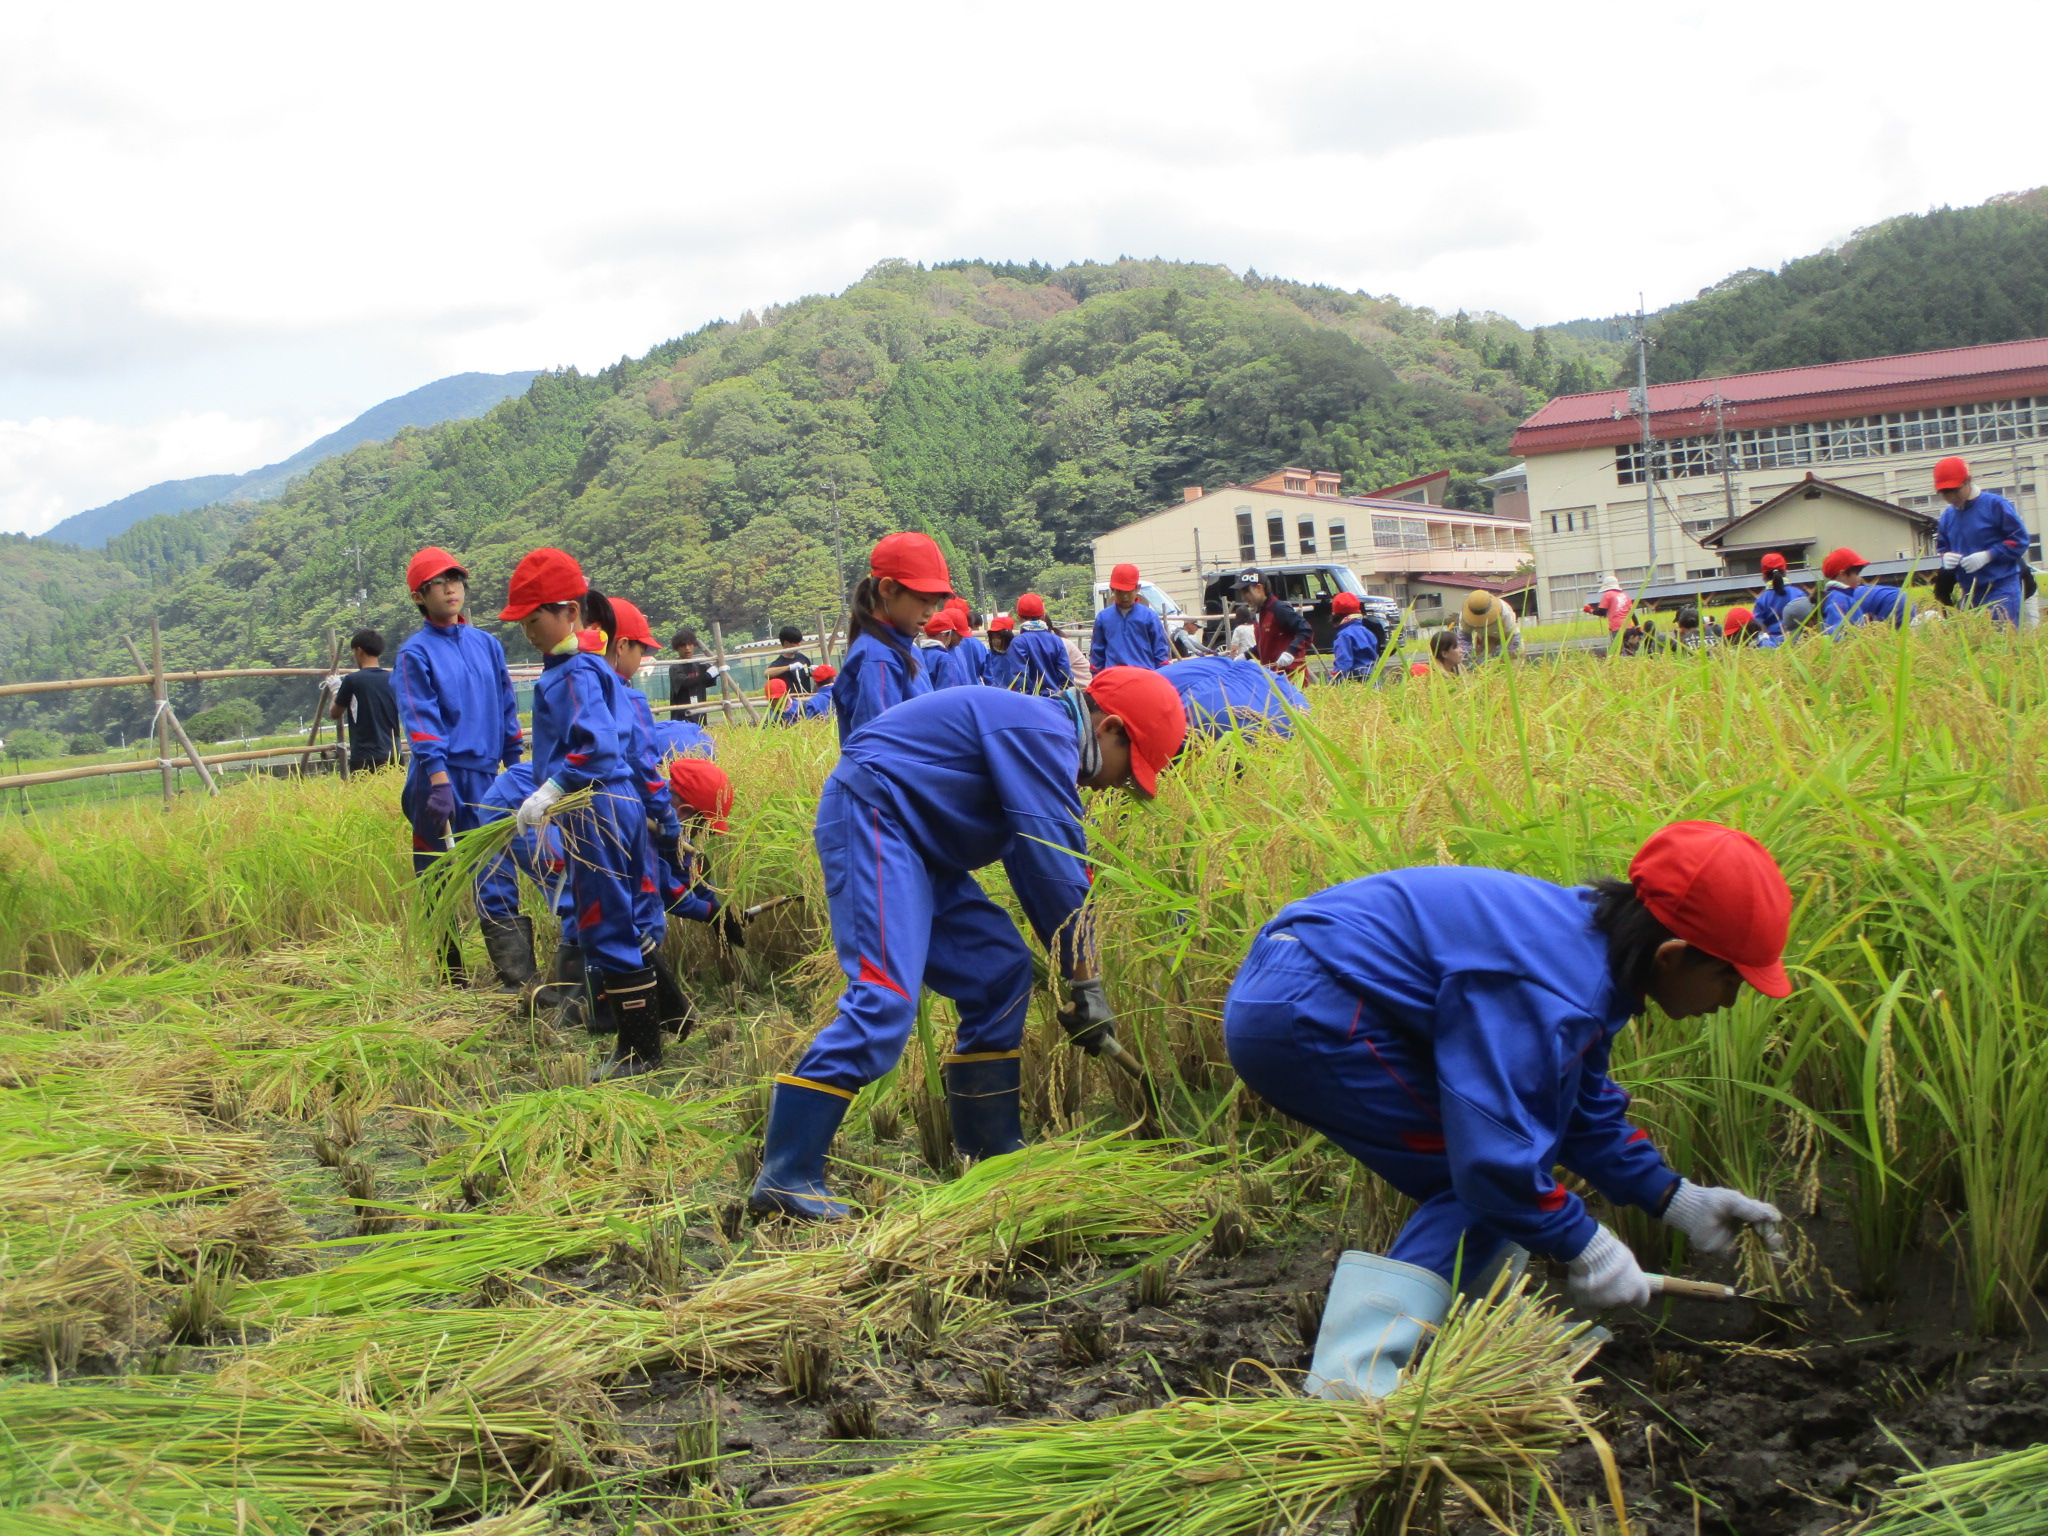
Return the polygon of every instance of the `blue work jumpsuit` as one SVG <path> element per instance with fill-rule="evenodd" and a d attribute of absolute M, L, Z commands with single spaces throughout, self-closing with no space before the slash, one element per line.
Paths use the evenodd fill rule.
<path fill-rule="evenodd" d="M 1607 1074 L 1612 1039 L 1642 1004 L 1613 981 L 1605 937 L 1592 927 L 1597 894 L 1497 870 L 1432 866 L 1389 872 L 1344 883 L 1288 905 L 1260 931 L 1225 1000 L 1224 1029 L 1231 1062 L 1248 1086 L 1279 1109 L 1320 1131 L 1420 1205 L 1387 1256 L 1444 1275 L 1480 1273 L 1507 1241 L 1553 1257 L 1574 1258 L 1594 1236 L 1596 1221 L 1551 1172 L 1560 1163 L 1616 1202 L 1657 1210 L 1678 1179 L 1644 1132 L 1627 1122 L 1628 1097 Z"/>
<path fill-rule="evenodd" d="M 1099 671 L 1112 666 L 1133 666 L 1151 669 L 1163 668 L 1170 659 L 1170 650 L 1164 626 L 1158 614 L 1142 602 L 1138 602 L 1125 614 L 1113 604 L 1098 611 L 1088 652 L 1091 669 Z"/>
<path fill-rule="evenodd" d="M 1849 625 L 1886 621 L 1901 627 L 1911 618 L 1912 606 L 1901 589 L 1877 584 L 1867 584 L 1851 589 L 1830 582 L 1827 588 L 1822 607 L 1823 628 L 1828 635 L 1838 638 Z"/>
<path fill-rule="evenodd" d="M 455 796 L 455 812 L 447 830 L 458 834 L 480 824 L 479 808 L 501 765 L 508 767 L 523 760 L 524 746 L 515 695 L 502 646 L 497 638 L 461 621 L 447 625 L 425 624 L 401 643 L 394 672 L 394 689 L 411 753 L 400 806 L 411 827 L 414 871 L 420 874 L 445 848 L 443 828 L 426 824 L 426 805 L 433 773 L 447 771 Z"/>
<path fill-rule="evenodd" d="M 958 1053 L 1014 1053 L 1022 1038 L 1032 983 L 1032 956 L 1013 922 L 981 889 L 970 872 L 1000 859 L 1031 926 L 1068 972 L 1073 960 L 1073 921 L 1090 890 L 1078 792 L 1079 745 L 1074 724 L 1061 702 L 971 686 L 913 699 L 853 734 L 823 791 L 814 835 L 825 878 L 834 946 L 847 982 L 835 1016 L 793 1071 L 802 1080 L 852 1092 L 895 1066 L 911 1033 L 922 985 L 957 1003 L 960 1019 Z"/>
<path fill-rule="evenodd" d="M 1006 654 L 1014 659 L 1019 669 L 1019 680 L 1013 685 L 1028 694 L 1055 695 L 1072 685 L 1072 667 L 1063 639 L 1054 633 L 1041 621 L 1027 621 L 1016 633 Z"/>
<path fill-rule="evenodd" d="M 1248 736 L 1264 731 L 1283 737 L 1292 737 L 1287 707 L 1307 713 L 1310 706 L 1303 694 L 1285 679 L 1254 662 L 1219 655 L 1179 661 L 1164 669 L 1161 674 L 1180 694 L 1190 734 L 1218 738 L 1234 730 Z"/>
<path fill-rule="evenodd" d="M 650 701 L 641 691 L 622 680 L 615 693 L 620 748 L 625 752 L 638 789 L 644 815 L 638 824 L 642 845 L 640 856 L 641 880 L 636 895 L 636 925 L 644 941 L 661 942 L 666 933 L 666 911 L 653 849 L 672 846 L 681 829 L 657 745 Z"/>
<path fill-rule="evenodd" d="M 551 779 L 568 791 L 591 787 L 595 796 L 590 808 L 553 819 L 562 840 L 572 897 L 574 941 L 583 948 L 587 967 L 608 976 L 642 969 L 641 931 L 636 919 L 646 868 L 645 805 L 630 756 L 631 741 L 622 741 L 618 723 L 622 707 L 617 696 L 624 685 L 600 656 L 580 651 L 548 655 L 535 687 L 533 708 L 534 774 L 537 783 Z"/>
<path fill-rule="evenodd" d="M 1024 671 L 1022 658 L 1015 652 L 1013 637 L 1012 646 L 1000 652 L 991 648 L 984 668 L 983 679 L 986 685 L 1012 691 L 1022 690 Z"/>
<path fill-rule="evenodd" d="M 1775 640 L 1783 638 L 1783 614 L 1785 609 L 1795 598 L 1806 596 L 1805 589 L 1788 584 L 1783 594 L 1768 586 L 1758 593 L 1752 604 L 1752 615 L 1763 635 Z"/>
<path fill-rule="evenodd" d="M 688 721 L 657 721 L 653 728 L 654 742 L 658 755 L 664 759 L 670 756 L 692 756 L 715 761 L 716 750 L 713 738 L 696 723 Z"/>
<path fill-rule="evenodd" d="M 950 653 L 952 665 L 963 682 L 979 685 L 987 680 L 988 663 L 992 653 L 982 640 L 972 635 L 964 635 Z"/>
<path fill-rule="evenodd" d="M 563 942 L 575 943 L 570 922 L 571 911 L 558 834 L 552 826 L 546 828 L 545 843 L 537 829 L 520 828 L 507 851 L 482 868 L 477 877 L 476 900 L 479 915 L 488 918 L 510 918 L 519 912 L 521 903 L 518 879 L 522 875 L 544 893 L 553 897 Z M 502 771 L 485 794 L 479 820 L 486 824 L 513 814 L 535 788 L 531 767 L 523 762 Z"/>
<path fill-rule="evenodd" d="M 1987 608 L 1996 616 L 2015 627 L 2019 623 L 2022 595 L 2020 568 L 2030 546 L 2030 537 L 2011 501 L 1994 493 L 1981 492 L 1959 507 L 1946 507 L 1939 517 L 1935 537 L 1936 553 L 1953 552 L 1967 556 L 1988 550 L 1993 558 L 1977 572 L 1956 571 L 1956 596 L 1962 604 Z"/>
<path fill-rule="evenodd" d="M 1351 681 L 1369 681 L 1379 661 L 1380 643 L 1377 633 L 1359 617 L 1347 617 L 1338 627 L 1333 638 L 1333 678 Z"/>
<path fill-rule="evenodd" d="M 865 630 L 852 641 L 834 681 L 835 697 L 834 715 L 842 749 L 852 733 L 887 710 L 911 698 L 930 694 L 933 686 L 910 636 L 901 635 L 901 650 Z"/>

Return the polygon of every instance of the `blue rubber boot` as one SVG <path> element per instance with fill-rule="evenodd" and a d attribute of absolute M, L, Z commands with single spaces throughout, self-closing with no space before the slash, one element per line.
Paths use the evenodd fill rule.
<path fill-rule="evenodd" d="M 1330 1286 L 1304 1393 L 1328 1399 L 1384 1397 L 1395 1389 L 1402 1371 L 1413 1362 L 1429 1334 L 1444 1320 L 1453 1296 L 1448 1282 L 1432 1271 L 1364 1252 L 1348 1250 L 1341 1255 Z"/>
<path fill-rule="evenodd" d="M 755 1214 L 779 1214 L 807 1220 L 839 1221 L 849 1218 L 849 1207 L 833 1198 L 825 1182 L 825 1163 L 832 1141 L 853 1097 L 852 1093 L 782 1074 L 776 1080 L 769 1111 L 761 1169 L 748 1198 L 748 1209 Z"/>
<path fill-rule="evenodd" d="M 1021 1124 L 1021 1052 L 1011 1051 L 949 1055 L 942 1063 L 954 1146 L 964 1159 L 977 1160 L 1019 1151 L 1024 1145 Z"/>

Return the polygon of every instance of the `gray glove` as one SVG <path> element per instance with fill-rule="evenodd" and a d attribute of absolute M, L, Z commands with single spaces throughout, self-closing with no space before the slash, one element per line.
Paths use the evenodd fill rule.
<path fill-rule="evenodd" d="M 1107 999 L 1104 983 L 1099 978 L 1070 982 L 1070 1006 L 1056 1015 L 1057 1021 L 1072 1043 L 1092 1055 L 1099 1055 L 1106 1045 L 1115 1041 L 1114 1016 Z"/>
<path fill-rule="evenodd" d="M 1704 1254 L 1720 1253 L 1732 1247 L 1746 1225 L 1756 1228 L 1770 1252 L 1782 1252 L 1783 1242 L 1776 1229 L 1783 1216 L 1776 1207 L 1728 1188 L 1697 1185 L 1681 1179 L 1662 1215 L 1661 1221 L 1685 1233 L 1693 1247 Z"/>

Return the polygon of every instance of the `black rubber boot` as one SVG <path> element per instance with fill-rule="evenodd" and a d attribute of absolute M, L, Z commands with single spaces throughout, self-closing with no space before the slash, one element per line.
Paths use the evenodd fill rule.
<path fill-rule="evenodd" d="M 578 945 L 563 943 L 557 946 L 549 978 L 538 987 L 536 997 L 538 1008 L 550 1011 L 550 1021 L 555 1028 L 567 1031 L 583 1030 L 589 1026 L 592 1012 L 583 950 Z"/>
<path fill-rule="evenodd" d="M 1020 1052 L 953 1054 L 941 1063 L 955 1148 L 964 1159 L 977 1160 L 1019 1151 L 1024 1145 L 1021 1124 L 1021 1067 Z"/>
<path fill-rule="evenodd" d="M 697 1020 L 693 1004 L 680 986 L 679 978 L 672 964 L 658 947 L 647 953 L 647 961 L 656 978 L 657 1010 L 661 1028 L 666 1032 L 675 1035 L 679 1043 L 687 1038 L 696 1026 Z"/>
<path fill-rule="evenodd" d="M 447 985 L 457 988 L 464 988 L 469 984 L 459 936 L 451 934 L 445 939 L 441 960 L 441 975 Z"/>
<path fill-rule="evenodd" d="M 594 979 L 600 997 L 599 1010 L 611 1016 L 617 1039 L 612 1057 L 592 1073 L 593 1084 L 657 1071 L 662 1063 L 661 1031 L 655 995 L 657 985 L 653 969 L 644 967 L 630 972 L 597 974 Z"/>
<path fill-rule="evenodd" d="M 537 979 L 538 972 L 534 957 L 533 927 L 530 919 L 521 913 L 508 917 L 481 917 L 480 926 L 486 949 L 496 973 L 499 992 L 520 994 Z"/>

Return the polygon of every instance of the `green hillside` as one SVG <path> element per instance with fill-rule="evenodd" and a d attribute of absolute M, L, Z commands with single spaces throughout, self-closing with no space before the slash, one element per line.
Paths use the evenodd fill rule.
<path fill-rule="evenodd" d="M 2011 340 L 2048 334 L 2048 187 L 1991 200 L 1980 206 L 1901 216 L 1860 232 L 1841 247 L 1788 262 L 1776 272 L 1753 270 L 1735 274 L 1690 301 L 1661 312 L 1648 327 L 1655 344 L 1649 359 L 1652 379 L 1658 382 Z M 1633 383 L 1633 372 L 1625 366 L 1614 382 Z"/>
<path fill-rule="evenodd" d="M 524 394 L 475 419 L 408 431 L 323 462 L 274 501 L 149 519 L 111 541 L 107 564 L 128 574 L 121 588 L 81 593 L 6 655 L 6 676 L 67 675 L 112 662 L 122 633 L 159 614 L 175 665 L 302 663 L 324 648 L 326 632 L 368 622 L 400 636 L 414 625 L 398 578 L 411 551 L 432 542 L 462 551 L 492 608 L 523 551 L 550 542 L 578 553 L 595 582 L 643 602 L 658 626 L 715 620 L 744 635 L 835 607 L 834 498 L 849 566 L 888 528 L 921 525 L 947 543 L 965 587 L 1007 598 L 1050 567 L 1087 560 L 1090 536 L 1177 498 L 1181 485 L 1255 478 L 1288 461 L 1340 468 L 1354 491 L 1448 467 L 1455 501 L 1483 505 L 1477 478 L 1502 466 L 1511 428 L 1560 383 L 1585 387 L 1612 367 L 1612 347 L 1530 333 L 1500 317 L 1441 316 L 1396 301 L 1187 264 L 1131 260 L 1063 269 L 959 261 L 934 270 L 887 262 L 838 296 L 811 298 L 708 328 L 596 373 L 542 374 Z M 54 704 L 0 704 L 0 724 L 112 725 L 141 719 L 143 700 L 82 695 Z M 306 689 L 220 684 L 207 703 L 240 686 L 276 721 L 304 709 Z M 358 558 L 369 601 L 356 606 Z"/>

